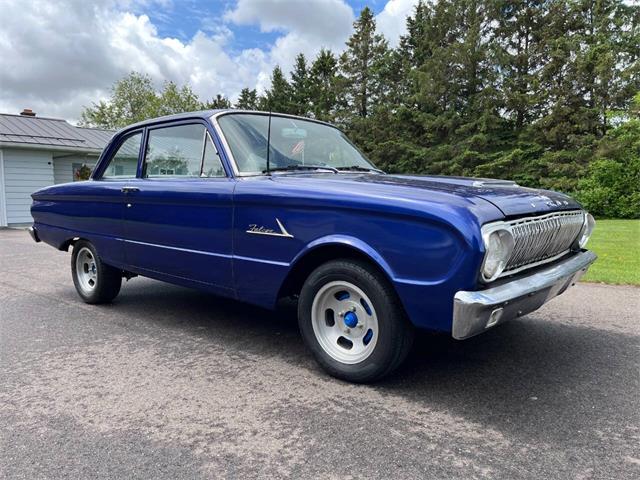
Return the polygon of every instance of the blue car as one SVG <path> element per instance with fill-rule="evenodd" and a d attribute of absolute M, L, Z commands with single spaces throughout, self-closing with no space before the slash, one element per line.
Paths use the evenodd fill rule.
<path fill-rule="evenodd" d="M 134 124 L 118 132 L 103 152 L 89 181 L 47 187 L 33 194 L 31 237 L 64 251 L 72 247 L 71 272 L 77 293 L 87 304 L 111 302 L 120 292 L 122 279 L 139 275 L 201 290 L 273 310 L 281 298 L 297 298 L 300 332 L 311 353 L 329 374 L 354 382 L 371 382 L 392 372 L 406 358 L 416 328 L 447 332 L 457 339 L 466 339 L 513 318 L 530 313 L 574 284 L 597 257 L 584 248 L 594 227 L 594 220 L 576 201 L 561 193 L 520 187 L 511 181 L 470 178 L 386 174 L 370 163 L 342 132 L 328 123 L 288 115 L 226 109 L 175 115 Z"/>

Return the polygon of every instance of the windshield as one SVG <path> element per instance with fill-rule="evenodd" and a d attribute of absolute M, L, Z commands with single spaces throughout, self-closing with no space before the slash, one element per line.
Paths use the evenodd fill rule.
<path fill-rule="evenodd" d="M 330 126 L 310 121 L 271 115 L 269 169 L 278 169 L 315 166 L 323 166 L 335 168 L 356 168 L 371 169 L 375 168 L 339 130 Z M 264 173 L 267 169 L 267 140 L 269 129 L 269 116 L 262 114 L 239 113 L 224 115 L 218 118 L 218 123 L 233 155 L 239 173 L 249 174 Z"/>

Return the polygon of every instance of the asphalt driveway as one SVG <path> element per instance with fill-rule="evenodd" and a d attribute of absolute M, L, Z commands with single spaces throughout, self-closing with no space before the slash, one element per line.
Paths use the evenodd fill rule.
<path fill-rule="evenodd" d="M 139 277 L 125 284 L 114 305 L 85 306 L 75 294 L 69 271 L 69 254 L 32 242 L 25 231 L 0 230 L 0 478 L 245 478 L 258 477 L 371 478 L 640 478 L 640 288 L 581 284 L 533 314 L 462 343 L 442 335 L 423 335 L 404 367 L 391 378 L 374 386 L 354 386 L 327 377 L 315 364 L 301 343 L 292 311 L 274 313 Z"/>

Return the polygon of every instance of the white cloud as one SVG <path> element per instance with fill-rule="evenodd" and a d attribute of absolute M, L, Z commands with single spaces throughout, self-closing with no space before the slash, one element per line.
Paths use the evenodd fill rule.
<path fill-rule="evenodd" d="M 23 2 L 19 0 L 4 0 L 0 6 L 0 16 L 3 20 L 3 27 L 0 31 L 0 112 L 17 112 L 25 107 L 32 108 L 40 114 L 78 120 L 82 107 L 107 96 L 111 85 L 132 70 L 148 73 L 159 86 L 165 79 L 181 83 L 189 82 L 200 97 L 206 99 L 221 93 L 234 96 L 243 86 L 255 84 L 260 72 L 269 68 L 265 53 L 257 49 L 245 50 L 233 58 L 224 50 L 232 39 L 231 31 L 223 27 L 209 33 L 198 32 L 188 41 L 167 37 L 161 37 L 147 16 L 119 10 L 123 3 L 140 5 L 140 1 L 130 2 L 117 1 L 94 4 L 80 0 L 68 0 L 53 2 L 42 0 Z"/>
<path fill-rule="evenodd" d="M 236 7 L 225 14 L 225 18 L 237 24 L 258 24 L 263 31 L 293 31 L 320 38 L 329 39 L 349 32 L 353 21 L 353 10 L 342 0 L 238 0 Z"/>
<path fill-rule="evenodd" d="M 343 0 L 238 0 L 234 8 L 225 13 L 226 24 L 203 24 L 202 29 L 190 38 L 173 38 L 160 35 L 155 25 L 142 12 L 149 8 L 160 9 L 176 14 L 177 8 L 170 0 L 107 0 L 100 2 L 88 2 L 84 0 L 30 0 L 1 0 L 0 16 L 3 20 L 0 32 L 0 112 L 18 112 L 23 108 L 33 108 L 38 114 L 77 120 L 83 107 L 108 96 L 110 86 L 133 69 L 146 73 L 159 85 L 167 79 L 182 84 L 188 82 L 202 99 L 207 99 L 221 93 L 234 98 L 245 85 L 263 90 L 269 85 L 269 76 L 274 65 L 279 64 L 286 71 L 290 71 L 296 54 L 303 52 L 311 59 L 323 47 L 341 51 L 351 31 L 354 13 Z M 239 51 L 233 49 L 234 36 L 231 29 L 235 25 L 257 25 L 262 31 L 282 32 L 271 45 Z M 388 36 L 396 36 L 404 27 L 404 12 L 410 13 L 411 7 L 406 0 L 391 0 L 377 17 L 380 30 Z"/>
<path fill-rule="evenodd" d="M 269 50 L 268 55 L 271 66 L 280 65 L 286 73 L 292 68 L 296 54 L 303 53 L 311 60 L 323 48 L 341 51 L 352 30 L 354 14 L 351 8 L 342 0 L 238 0 L 235 7 L 225 13 L 224 19 L 238 25 L 258 25 L 263 32 L 283 32 L 282 36 L 278 37 L 273 46 Z M 267 71 L 267 82 L 258 84 L 259 90 L 269 85 Z"/>
<path fill-rule="evenodd" d="M 398 45 L 400 36 L 406 33 L 406 18 L 413 14 L 415 5 L 417 5 L 419 0 L 389 0 L 382 11 L 376 17 L 377 28 L 388 40 L 391 46 L 394 47 Z"/>

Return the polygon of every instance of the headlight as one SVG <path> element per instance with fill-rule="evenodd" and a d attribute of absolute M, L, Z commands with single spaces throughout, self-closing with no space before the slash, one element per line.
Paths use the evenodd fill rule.
<path fill-rule="evenodd" d="M 591 214 L 587 213 L 585 217 L 584 224 L 581 231 L 579 239 L 578 244 L 580 248 L 584 248 L 592 234 L 593 230 L 595 226 L 595 219 Z"/>
<path fill-rule="evenodd" d="M 486 282 L 490 282 L 498 278 L 505 268 L 510 258 L 514 248 L 515 243 L 511 231 L 504 227 L 499 227 L 491 228 L 483 230 L 483 239 L 486 252 L 482 267 L 482 279 Z"/>

